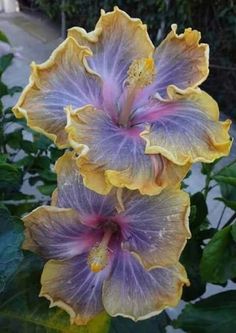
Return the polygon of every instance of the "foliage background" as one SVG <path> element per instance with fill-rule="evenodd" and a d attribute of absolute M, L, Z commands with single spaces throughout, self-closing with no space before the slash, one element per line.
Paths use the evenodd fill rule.
<path fill-rule="evenodd" d="M 0 333 L 7 333 L 118 333 L 165 333 L 167 324 L 171 326 L 170 333 L 176 327 L 190 333 L 231 333 L 236 331 L 236 289 L 234 284 L 236 277 L 236 161 L 232 161 L 229 165 L 222 168 L 218 167 L 218 161 L 209 165 L 202 164 L 202 173 L 205 178 L 205 185 L 201 191 L 193 194 L 191 200 L 190 226 L 192 235 L 181 257 L 181 261 L 186 268 L 192 286 L 185 288 L 182 298 L 186 303 L 182 312 L 176 320 L 171 320 L 166 312 L 148 320 L 136 323 L 127 319 L 117 318 L 112 319 L 103 314 L 90 323 L 87 327 L 81 328 L 69 325 L 68 317 L 61 309 L 48 309 L 48 301 L 38 298 L 40 286 L 40 276 L 43 264 L 42 259 L 26 251 L 22 251 L 23 231 L 21 216 L 38 206 L 49 202 L 49 197 L 56 185 L 56 176 L 53 169 L 56 160 L 64 152 L 58 150 L 48 139 L 30 130 L 23 121 L 15 119 L 10 108 L 5 107 L 3 99 L 21 91 L 20 87 L 8 87 L 2 80 L 3 74 L 14 60 L 14 54 L 7 54 L 0 58 Z M 170 23 L 177 22 L 181 28 L 190 25 L 201 30 L 204 36 L 204 41 L 210 43 L 212 52 L 211 58 L 212 64 L 211 75 L 205 87 L 221 104 L 221 110 L 235 116 L 233 86 L 235 79 L 234 67 L 236 23 L 234 1 L 179 1 L 125 1 L 76 1 L 66 0 L 64 4 L 68 27 L 78 23 L 90 30 L 99 16 L 99 8 L 111 9 L 116 4 L 128 11 L 130 15 L 140 17 L 148 24 L 153 41 L 158 42 L 169 29 Z M 207 198 L 212 189 L 216 186 L 220 188 L 221 197 L 215 198 L 231 209 L 231 217 L 227 220 L 221 215 L 217 224 L 209 220 Z M 37 0 L 37 5 L 52 17 L 60 19 L 60 1 Z M 203 297 L 208 284 L 214 284 L 225 287 L 230 280 L 233 287 L 208 298 Z M 23 192 L 27 184 L 38 190 L 45 196 L 28 195 Z M 0 33 L 0 40 L 8 43 L 7 37 Z M 9 130 L 14 123 L 14 132 Z M 183 187 L 188 189 L 183 182 Z"/>
<path fill-rule="evenodd" d="M 210 74 L 207 82 L 203 84 L 203 88 L 207 90 L 212 96 L 216 98 L 222 110 L 236 119 L 236 111 L 235 107 L 236 103 L 235 85 L 236 79 L 236 4 L 235 0 L 127 0 L 64 0 L 64 3 L 60 0 L 37 0 L 31 1 L 27 0 L 44 11 L 50 17 L 59 21 L 61 16 L 61 9 L 66 13 L 66 18 L 67 28 L 76 25 L 81 26 L 88 30 L 93 30 L 100 13 L 100 9 L 110 10 L 116 5 L 127 12 L 133 17 L 139 17 L 147 24 L 149 33 L 154 44 L 157 45 L 165 36 L 169 31 L 172 23 L 177 23 L 180 31 L 187 27 L 191 27 L 200 30 L 203 37 L 203 42 L 209 43 L 211 47 L 210 62 Z M 225 79 L 222 85 L 222 75 Z"/>

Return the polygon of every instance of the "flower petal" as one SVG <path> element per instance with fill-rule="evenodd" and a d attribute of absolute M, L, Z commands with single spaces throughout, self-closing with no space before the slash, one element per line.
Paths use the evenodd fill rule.
<path fill-rule="evenodd" d="M 52 260 L 46 263 L 42 274 L 41 281 L 42 286 L 40 295 L 50 300 L 51 304 L 50 306 L 57 306 L 68 312 L 71 319 L 71 323 L 74 323 L 78 325 L 84 325 L 91 319 L 103 310 L 102 297 L 102 286 L 104 279 L 108 276 L 110 268 L 108 266 L 100 272 L 96 273 L 91 272 L 87 264 L 87 253 L 75 257 L 72 259 L 61 262 Z"/>
<path fill-rule="evenodd" d="M 25 228 L 25 235 L 26 237 L 23 246 L 24 248 L 38 253 L 48 259 L 65 259 L 73 257 L 86 251 L 94 244 L 101 239 L 99 231 L 93 229 L 81 224 L 78 212 L 72 209 L 59 208 L 50 206 L 41 206 L 23 218 Z"/>
<path fill-rule="evenodd" d="M 135 257 L 126 251 L 120 251 L 119 255 L 115 258 L 112 274 L 104 283 L 103 290 L 103 303 L 106 311 L 112 316 L 117 316 L 119 315 L 130 318 L 134 320 L 140 320 L 148 318 L 158 314 L 167 307 L 172 307 L 177 305 L 180 299 L 182 292 L 182 288 L 184 284 L 188 284 L 186 273 L 182 265 L 178 264 L 177 265 L 164 268 L 156 268 L 149 271 L 146 271 Z"/>
<path fill-rule="evenodd" d="M 60 207 L 69 208 L 74 208 L 79 212 L 81 220 L 85 225 L 88 220 L 88 216 L 90 220 L 90 218 L 98 216 L 110 216 L 114 214 L 117 201 L 115 191 L 111 191 L 109 195 L 103 196 L 87 188 L 83 184 L 83 180 L 79 173 L 74 156 L 74 152 L 66 152 L 56 163 L 57 182 L 58 186 L 57 191 L 57 198 L 53 204 Z"/>
<path fill-rule="evenodd" d="M 189 164 L 183 167 L 176 166 L 160 155 L 155 155 L 151 156 L 144 153 L 145 147 L 145 141 L 140 138 L 140 134 L 144 129 L 144 125 L 138 125 L 128 129 L 122 128 L 115 124 L 109 115 L 91 106 L 87 106 L 81 109 L 73 110 L 67 107 L 68 117 L 68 123 L 67 128 L 69 140 L 72 146 L 80 155 L 77 160 L 77 164 L 84 179 L 84 184 L 98 193 L 105 194 L 109 192 L 112 185 L 119 187 L 126 187 L 130 189 L 139 189 L 142 194 L 157 194 L 165 187 L 171 184 L 177 184 L 185 175 L 189 168 Z"/>
<path fill-rule="evenodd" d="M 13 110 L 17 118 L 25 117 L 29 126 L 34 129 L 45 134 L 55 142 L 59 147 L 64 147 L 68 144 L 66 132 L 64 130 L 66 123 L 66 115 L 63 109 L 70 104 L 75 107 L 79 107 L 88 103 L 92 103 L 95 105 L 100 105 L 100 89 L 101 85 L 100 78 L 91 71 L 87 65 L 86 58 L 91 55 L 91 51 L 85 47 L 79 46 L 71 36 L 65 40 L 52 54 L 50 58 L 44 63 L 40 65 L 32 64 L 32 72 L 28 86 L 24 90 L 18 102 Z"/>
<path fill-rule="evenodd" d="M 163 97 L 165 97 L 167 93 L 167 87 L 170 85 L 175 85 L 181 89 L 185 89 L 189 87 L 196 87 L 202 83 L 207 77 L 209 72 L 208 68 L 209 58 L 209 48 L 207 44 L 199 43 L 201 36 L 200 32 L 190 29 L 192 28 L 185 29 L 184 33 L 179 35 L 176 33 L 177 25 L 173 24 L 172 27 L 172 31 L 168 34 L 166 38 L 157 48 L 154 56 L 157 69 L 157 76 L 154 84 L 156 92 L 157 92 Z"/>
<path fill-rule="evenodd" d="M 136 192 L 124 194 L 123 200 L 125 208 L 121 215 L 125 218 L 127 225 L 127 229 L 124 236 L 127 240 L 122 243 L 124 249 L 138 254 L 145 268 L 156 267 L 164 267 L 175 264 L 178 262 L 181 253 L 186 243 L 186 239 L 191 235 L 188 227 L 189 205 L 189 198 L 188 194 L 178 189 L 169 188 L 164 190 L 157 196 L 141 196 Z"/>
<path fill-rule="evenodd" d="M 101 76 L 104 82 L 103 90 L 104 104 L 104 108 L 113 114 L 115 108 L 116 102 L 121 93 L 123 83 L 127 76 L 127 72 L 130 65 L 134 59 L 150 57 L 154 51 L 154 47 L 148 35 L 146 25 L 142 24 L 141 20 L 131 18 L 123 11 L 115 7 L 113 11 L 106 13 L 102 10 L 100 19 L 97 23 L 94 31 L 87 33 L 84 29 L 76 27 L 69 29 L 68 35 L 76 39 L 79 44 L 87 46 L 92 50 L 93 56 L 88 59 L 88 62 L 91 68 Z"/>
<path fill-rule="evenodd" d="M 151 124 L 148 129 L 141 133 L 141 137 L 147 142 L 145 152 L 148 154 L 160 153 L 171 161 L 179 165 L 183 165 L 187 163 L 202 162 L 211 162 L 220 157 L 228 155 L 231 147 L 231 141 L 228 133 L 231 122 L 229 119 L 224 122 L 217 121 L 219 112 L 217 104 L 208 94 L 203 91 L 189 88 L 185 91 L 180 90 L 171 85 L 168 90 L 171 101 L 152 101 L 148 109 L 147 106 L 136 118 L 137 122 L 146 120 Z"/>

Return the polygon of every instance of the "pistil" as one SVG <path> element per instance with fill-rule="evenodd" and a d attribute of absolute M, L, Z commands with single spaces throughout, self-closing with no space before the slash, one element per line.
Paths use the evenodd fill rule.
<path fill-rule="evenodd" d="M 109 252 L 108 245 L 110 241 L 113 231 L 112 229 L 107 229 L 109 230 L 106 230 L 100 244 L 94 246 L 91 250 L 88 257 L 88 264 L 90 268 L 91 271 L 95 273 L 99 272 L 105 268 L 108 263 L 109 257 Z"/>
<path fill-rule="evenodd" d="M 124 100 L 121 110 L 119 118 L 119 123 L 121 126 L 128 127 L 130 114 L 132 110 L 132 106 L 135 98 L 140 90 L 153 82 L 153 79 L 155 70 L 155 66 L 154 62 L 152 58 L 144 58 L 140 59 L 137 59 L 132 62 L 127 73 L 128 75 L 127 79 L 125 83 Z"/>

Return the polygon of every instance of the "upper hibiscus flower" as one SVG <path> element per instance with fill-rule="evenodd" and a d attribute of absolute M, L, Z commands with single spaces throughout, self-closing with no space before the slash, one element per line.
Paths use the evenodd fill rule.
<path fill-rule="evenodd" d="M 56 305 L 66 310 L 71 315 L 71 322 L 78 324 L 83 324 L 105 309 L 112 316 L 121 315 L 136 320 L 148 318 L 160 312 L 165 308 L 171 306 L 176 306 L 181 296 L 183 284 L 188 284 L 186 272 L 178 260 L 186 241 L 191 236 L 188 227 L 189 199 L 187 194 L 178 189 L 166 189 L 156 196 L 143 196 L 137 191 L 114 189 L 105 197 L 85 187 L 76 167 L 71 152 L 67 152 L 57 161 L 56 170 L 58 177 L 58 187 L 53 196 L 52 206 L 41 206 L 24 218 L 26 238 L 24 244 L 24 248 L 37 252 L 48 261 L 44 268 L 41 281 L 42 285 L 41 296 L 45 296 L 51 301 L 51 305 Z"/>
<path fill-rule="evenodd" d="M 176 32 L 176 25 L 172 25 L 172 30 L 161 44 L 155 49 L 148 36 L 146 26 L 138 19 L 132 19 L 124 12 L 117 8 L 107 14 L 103 11 L 94 31 L 88 33 L 82 28 L 73 28 L 69 30 L 68 38 L 54 51 L 48 61 L 40 65 L 32 64 L 32 74 L 29 82 L 13 111 L 17 117 L 26 117 L 29 126 L 49 136 L 60 148 L 70 144 L 79 154 L 77 161 L 86 186 L 102 194 L 108 193 L 113 186 L 137 189 L 144 194 L 157 194 L 166 186 L 175 184 L 182 180 L 193 162 L 211 162 L 220 157 L 228 154 L 231 144 L 228 132 L 230 121 L 220 122 L 217 103 L 206 93 L 199 89 L 198 85 L 204 81 L 208 74 L 208 45 L 199 43 L 200 33 L 189 28 L 179 35 Z"/>

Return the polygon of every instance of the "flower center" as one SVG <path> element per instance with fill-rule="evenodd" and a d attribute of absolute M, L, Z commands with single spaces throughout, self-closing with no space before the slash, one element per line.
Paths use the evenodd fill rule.
<path fill-rule="evenodd" d="M 146 86 L 152 83 L 155 72 L 155 66 L 153 58 L 140 58 L 142 59 L 137 59 L 132 62 L 127 72 L 128 76 L 125 82 L 125 87 L 124 96 L 125 102 L 123 103 L 121 111 L 119 117 L 119 125 L 124 127 L 128 127 L 130 114 L 132 110 L 132 105 L 136 96 L 137 96 L 138 92 Z"/>
<path fill-rule="evenodd" d="M 152 83 L 153 79 L 154 71 L 155 67 L 154 62 L 152 58 L 143 58 L 141 59 L 137 59 L 133 61 L 129 68 L 128 72 L 127 85 L 129 86 L 143 88 L 148 85 Z"/>
<path fill-rule="evenodd" d="M 108 263 L 109 257 L 109 252 L 108 245 L 114 231 L 112 228 L 106 230 L 100 244 L 94 246 L 89 253 L 88 258 L 88 264 L 90 268 L 91 271 L 96 273 L 101 271 L 102 270 L 103 270 Z"/>

